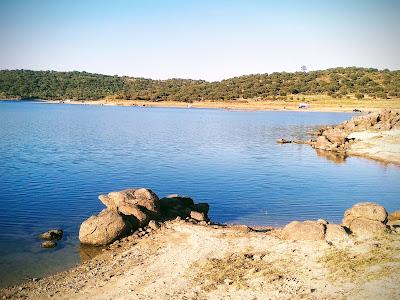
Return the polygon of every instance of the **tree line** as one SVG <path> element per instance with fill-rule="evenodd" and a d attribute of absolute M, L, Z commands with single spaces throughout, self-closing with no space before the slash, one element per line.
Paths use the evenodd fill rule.
<path fill-rule="evenodd" d="M 379 99 L 384 99 L 400 96 L 400 71 L 381 70 L 370 68 L 347 67 L 305 72 L 276 72 L 269 74 L 259 74 L 247 75 L 214 82 L 210 82 L 202 80 L 178 79 L 159 80 L 122 76 L 113 76 L 76 71 L 70 72 L 19 70 L 0 70 L 0 98 L 29 98 L 52 99 L 95 100 L 109 97 L 117 99 L 160 101 L 167 100 L 184 101 L 188 102 L 198 100 L 280 99 L 291 98 L 295 95 L 327 95 L 340 98 L 352 95 L 360 99 L 366 96 Z"/>

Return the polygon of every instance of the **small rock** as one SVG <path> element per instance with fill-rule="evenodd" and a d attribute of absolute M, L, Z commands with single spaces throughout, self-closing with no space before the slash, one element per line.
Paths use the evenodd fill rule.
<path fill-rule="evenodd" d="M 348 239 L 348 235 L 344 227 L 340 225 L 336 224 L 327 224 L 326 226 L 326 230 L 325 237 L 327 241 L 336 241 Z"/>
<path fill-rule="evenodd" d="M 228 278 L 224 280 L 224 282 L 226 285 L 230 285 L 233 284 L 233 280 L 232 280 Z"/>
<path fill-rule="evenodd" d="M 52 248 L 56 247 L 57 243 L 53 241 L 45 241 L 41 243 L 41 247 L 44 248 Z"/>
<path fill-rule="evenodd" d="M 160 227 L 158 223 L 154 220 L 151 220 L 148 225 L 151 229 L 156 230 L 158 230 Z"/>
<path fill-rule="evenodd" d="M 190 217 L 195 220 L 198 221 L 207 221 L 207 218 L 205 213 L 204 212 L 192 211 L 190 213 Z"/>
<path fill-rule="evenodd" d="M 48 240 L 60 240 L 62 238 L 63 234 L 63 230 L 59 229 L 52 229 L 40 234 L 39 236 L 41 239 Z"/>
<path fill-rule="evenodd" d="M 282 137 L 280 140 L 279 138 L 276 142 L 280 144 L 292 143 L 291 142 L 291 141 L 283 139 Z"/>

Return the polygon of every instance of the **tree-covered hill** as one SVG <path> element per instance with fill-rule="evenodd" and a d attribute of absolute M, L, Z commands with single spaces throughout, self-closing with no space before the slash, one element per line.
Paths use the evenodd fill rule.
<path fill-rule="evenodd" d="M 285 98 L 294 95 L 313 95 L 324 94 L 339 98 L 351 95 L 361 98 L 367 95 L 374 98 L 387 98 L 400 96 L 400 71 L 379 70 L 370 68 L 362 68 L 351 67 L 347 68 L 337 68 L 318 71 L 288 73 L 284 72 L 277 72 L 269 74 L 259 74 L 242 76 L 216 82 L 209 82 L 201 80 L 176 79 L 158 80 L 139 78 L 112 76 L 82 72 L 33 71 L 27 70 L 0 70 L 0 98 L 12 97 L 52 99 L 101 99 L 107 97 L 136 100 L 175 100 L 179 101 L 210 100 L 263 99 Z"/>

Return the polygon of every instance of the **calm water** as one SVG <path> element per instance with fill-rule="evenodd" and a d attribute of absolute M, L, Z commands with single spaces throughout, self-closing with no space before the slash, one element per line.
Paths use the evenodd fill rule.
<path fill-rule="evenodd" d="M 279 138 L 306 138 L 304 133 L 318 125 L 337 123 L 350 118 L 351 114 L 340 113 L 292 112 L 247 112 L 204 109 L 167 109 L 157 108 L 60 105 L 26 102 L 0 102 L 0 286 L 14 283 L 28 277 L 39 277 L 62 269 L 80 262 L 80 249 L 77 237 L 80 223 L 87 217 L 100 211 L 103 206 L 97 198 L 99 194 L 131 187 L 150 187 L 160 196 L 175 193 L 190 195 L 197 201 L 211 203 L 210 217 L 217 222 L 275 225 L 281 225 L 295 219 L 324 218 L 332 222 L 340 221 L 345 209 L 357 202 L 368 200 L 379 202 L 389 210 L 400 208 L 400 168 L 358 158 L 350 158 L 338 162 L 316 154 L 310 147 L 303 145 L 279 145 L 274 142 Z M 43 250 L 37 237 L 39 233 L 53 227 L 65 229 L 65 237 L 56 249 Z"/>

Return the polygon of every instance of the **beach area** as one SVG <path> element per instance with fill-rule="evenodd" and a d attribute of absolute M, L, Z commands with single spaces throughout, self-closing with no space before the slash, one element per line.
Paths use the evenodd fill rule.
<path fill-rule="evenodd" d="M 90 250 L 81 250 L 86 258 L 81 264 L 67 271 L 44 278 L 34 278 L 20 285 L 0 290 L 1 299 L 250 299 L 397 299 L 400 295 L 398 287 L 400 283 L 400 260 L 398 256 L 400 246 L 399 213 L 389 216 L 390 222 L 386 223 L 387 214 L 383 216 L 386 227 L 379 221 L 370 220 L 381 219 L 382 207 L 366 203 L 362 209 L 365 216 L 360 216 L 355 205 L 352 209 L 359 221 L 364 219 L 362 227 L 351 222 L 353 232 L 350 236 L 340 225 L 330 224 L 326 220 L 293 222 L 283 228 L 261 227 L 250 227 L 238 224 L 230 226 L 199 222 L 189 218 L 172 220 L 148 226 L 101 249 L 100 254 L 91 257 Z M 347 211 L 344 217 L 344 222 L 352 214 Z"/>
<path fill-rule="evenodd" d="M 179 101 L 154 101 L 132 100 L 110 99 L 107 98 L 100 100 L 44 100 L 49 103 L 96 105 L 125 106 L 157 107 L 174 108 L 204 108 L 215 109 L 238 110 L 257 111 L 261 110 L 282 111 L 308 111 L 331 112 L 351 112 L 356 111 L 365 112 L 376 112 L 383 109 L 400 110 L 400 98 L 389 99 L 385 100 L 381 99 L 368 99 L 358 100 L 354 98 L 348 99 L 340 99 L 334 98 L 324 95 L 314 95 L 310 96 L 303 96 L 293 100 L 259 100 L 249 99 L 230 101 L 218 101 L 214 100 L 194 101 L 185 102 Z M 306 108 L 299 108 L 299 105 L 304 102 L 308 105 Z"/>

